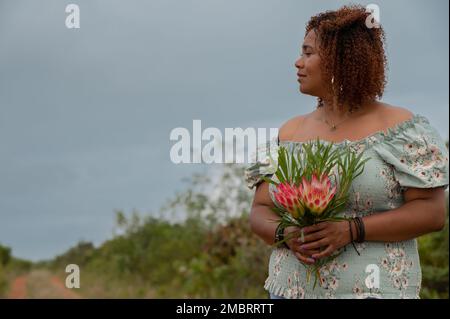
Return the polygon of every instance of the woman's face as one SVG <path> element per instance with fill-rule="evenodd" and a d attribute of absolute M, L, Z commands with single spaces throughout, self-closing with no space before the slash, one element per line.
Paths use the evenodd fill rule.
<path fill-rule="evenodd" d="M 299 59 L 295 62 L 295 66 L 298 70 L 297 74 L 300 85 L 300 91 L 305 94 L 320 97 L 324 97 L 325 93 L 325 89 L 323 83 L 320 66 L 321 61 L 319 53 L 318 39 L 313 29 L 306 34 L 302 47 L 302 53 Z"/>

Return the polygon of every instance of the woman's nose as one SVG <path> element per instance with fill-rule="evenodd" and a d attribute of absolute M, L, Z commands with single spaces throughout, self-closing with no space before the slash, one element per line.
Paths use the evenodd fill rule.
<path fill-rule="evenodd" d="M 300 69 L 304 67 L 303 59 L 300 56 L 300 58 L 296 60 L 295 65 L 296 68 Z"/>

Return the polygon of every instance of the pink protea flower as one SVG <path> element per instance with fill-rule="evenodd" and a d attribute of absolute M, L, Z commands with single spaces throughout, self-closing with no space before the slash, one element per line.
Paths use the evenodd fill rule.
<path fill-rule="evenodd" d="M 301 195 L 298 190 L 298 187 L 292 184 L 285 182 L 287 183 L 281 183 L 277 185 L 277 189 L 274 195 L 276 200 L 295 218 L 298 218 L 304 215 L 304 208 L 301 202 Z"/>
<path fill-rule="evenodd" d="M 298 186 L 298 191 L 301 197 L 301 200 L 305 207 L 309 209 L 311 213 L 319 215 L 323 212 L 334 196 L 336 192 L 336 186 L 331 187 L 331 182 L 329 177 L 325 174 L 321 175 L 320 181 L 313 173 L 311 181 L 306 180 L 303 176 L 302 183 Z"/>

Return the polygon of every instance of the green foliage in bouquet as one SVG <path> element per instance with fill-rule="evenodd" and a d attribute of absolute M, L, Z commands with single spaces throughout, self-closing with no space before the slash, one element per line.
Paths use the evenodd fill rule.
<path fill-rule="evenodd" d="M 370 158 L 362 160 L 363 153 L 356 155 L 349 147 L 333 148 L 333 142 L 327 145 L 318 139 L 316 141 L 302 144 L 300 150 L 290 152 L 284 147 L 280 147 L 278 151 L 278 168 L 275 174 L 278 181 L 265 177 L 265 181 L 276 185 L 275 198 L 282 207 L 273 208 L 281 218 L 280 222 L 282 227 L 294 226 L 303 227 L 313 225 L 325 221 L 332 221 L 347 220 L 337 215 L 345 208 L 349 197 L 348 192 L 352 182 L 355 178 L 362 174 L 365 164 Z M 316 282 L 319 275 L 319 268 L 337 256 L 337 255 L 317 261 L 312 270 L 316 273 Z M 275 243 L 277 245 L 298 235 L 294 234 L 286 237 L 283 241 Z"/>

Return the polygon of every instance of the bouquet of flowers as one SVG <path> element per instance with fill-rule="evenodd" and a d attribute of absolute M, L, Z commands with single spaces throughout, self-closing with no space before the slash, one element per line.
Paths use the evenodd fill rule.
<path fill-rule="evenodd" d="M 285 147 L 278 148 L 278 168 L 275 173 L 278 182 L 265 176 L 264 181 L 277 185 L 273 196 L 283 208 L 274 208 L 281 218 L 281 227 L 296 226 L 301 228 L 326 221 L 332 221 L 347 220 L 337 215 L 345 208 L 348 198 L 348 192 L 353 180 L 363 172 L 364 165 L 370 158 L 361 161 L 362 153 L 357 156 L 349 147 L 337 148 L 333 149 L 333 143 L 326 145 L 318 139 L 314 142 L 304 143 L 298 151 L 289 152 Z M 317 261 L 313 266 L 304 264 L 307 269 L 307 280 L 309 280 L 311 273 L 315 274 L 314 288 L 318 279 L 320 279 L 320 268 L 339 255 L 335 254 Z M 292 238 L 294 236 L 288 236 L 282 241 L 275 244 L 279 244 Z M 300 236 L 304 236 L 302 231 Z"/>

